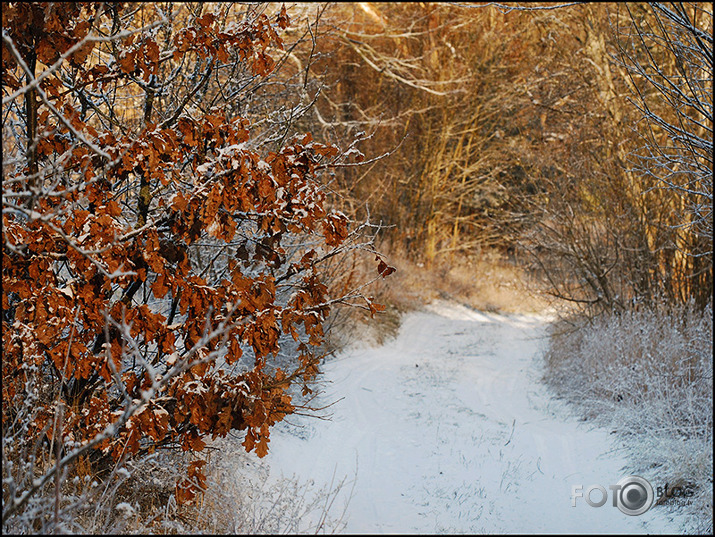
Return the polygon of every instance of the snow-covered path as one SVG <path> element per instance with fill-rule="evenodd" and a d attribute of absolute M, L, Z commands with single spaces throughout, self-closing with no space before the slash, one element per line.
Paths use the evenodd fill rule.
<path fill-rule="evenodd" d="M 330 381 L 321 400 L 328 403 L 343 398 L 331 407 L 332 421 L 295 417 L 275 428 L 266 462 L 272 479 L 294 475 L 323 484 L 346 476 L 355 483 L 345 517 L 347 533 L 458 533 L 571 532 L 678 533 L 681 528 L 656 507 L 641 516 L 627 516 L 607 502 L 602 508 L 591 507 L 580 498 L 572 508 L 571 486 L 600 484 L 606 488 L 631 472 L 621 454 L 612 452 L 612 436 L 569 417 L 560 402 L 551 399 L 545 387 L 539 383 L 540 371 L 537 355 L 544 344 L 545 320 L 534 317 L 482 314 L 452 303 L 436 302 L 425 311 L 406 315 L 397 338 L 380 348 L 353 350 L 342 354 L 325 365 L 325 378 Z M 342 491 L 346 497 L 352 486 L 346 486 Z M 345 498 L 337 499 L 337 511 Z"/>

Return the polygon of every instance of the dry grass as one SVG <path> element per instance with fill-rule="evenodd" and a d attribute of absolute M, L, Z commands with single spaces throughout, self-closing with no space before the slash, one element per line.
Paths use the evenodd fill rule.
<path fill-rule="evenodd" d="M 578 328 L 566 321 L 554 325 L 550 348 L 546 356 L 546 380 L 558 395 L 571 402 L 583 417 L 611 430 L 625 440 L 638 471 L 655 483 L 686 483 L 697 490 L 692 505 L 684 507 L 693 517 L 692 532 L 712 532 L 713 470 L 713 329 L 711 305 L 702 313 L 691 307 L 629 312 L 580 321 Z"/>
<path fill-rule="evenodd" d="M 439 258 L 430 266 L 412 261 L 405 252 L 395 252 L 389 258 L 398 270 L 385 285 L 382 294 L 388 303 L 394 303 L 399 310 L 411 309 L 437 298 L 452 298 L 481 311 L 512 313 L 542 312 L 549 304 L 535 292 L 535 283 L 523 269 L 496 250 L 484 250 L 480 253 L 449 258 Z"/>
<path fill-rule="evenodd" d="M 26 509 L 3 524 L 3 534 L 44 534 L 51 533 L 90 534 L 249 534 L 335 533 L 342 530 L 345 507 L 338 499 L 344 500 L 348 483 L 344 480 L 321 488 L 293 477 L 269 480 L 269 468 L 253 454 L 246 453 L 236 438 L 217 441 L 200 455 L 206 457 L 207 490 L 189 504 L 178 505 L 175 498 L 175 483 L 185 475 L 188 463 L 195 456 L 177 451 L 162 450 L 150 455 L 118 465 L 102 479 L 83 468 L 79 473 L 75 465 L 69 473 L 65 471 L 55 517 L 56 496 L 53 486 L 49 486 L 31 500 Z"/>
<path fill-rule="evenodd" d="M 484 251 L 478 255 L 456 256 L 451 259 L 439 259 L 430 266 L 414 261 L 407 252 L 394 250 L 390 252 L 383 246 L 377 249 L 384 253 L 385 261 L 398 270 L 394 273 L 372 285 L 371 292 L 377 302 L 385 306 L 385 311 L 371 319 L 368 313 L 345 308 L 336 313 L 333 320 L 332 350 L 339 350 L 349 344 L 360 342 L 366 346 L 380 345 L 397 334 L 402 314 L 416 310 L 435 299 L 449 299 L 482 311 L 509 313 L 541 313 L 554 306 L 538 293 L 538 284 L 525 270 L 496 251 Z M 376 264 L 369 259 L 351 266 L 357 277 L 365 278 L 376 274 Z"/>

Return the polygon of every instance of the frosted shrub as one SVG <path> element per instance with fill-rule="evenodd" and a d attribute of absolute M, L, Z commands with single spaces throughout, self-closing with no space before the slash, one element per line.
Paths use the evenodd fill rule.
<path fill-rule="evenodd" d="M 713 325 L 711 304 L 701 313 L 691 306 L 610 314 L 588 320 L 570 320 L 556 324 L 552 329 L 551 345 L 546 355 L 546 381 L 559 396 L 575 404 L 581 414 L 627 439 L 635 466 L 658 481 L 694 485 L 698 489 L 691 508 L 697 515 L 692 531 L 712 531 L 713 407 Z"/>
<path fill-rule="evenodd" d="M 224 439 L 215 441 L 214 447 L 221 448 L 209 462 L 207 473 L 210 485 L 201 500 L 201 504 L 191 525 L 180 528 L 180 533 L 239 534 L 329 534 L 340 533 L 345 527 L 345 513 L 352 494 L 350 483 L 346 476 L 321 486 L 311 480 L 304 481 L 295 476 L 271 477 L 269 464 L 242 450 L 239 445 Z"/>

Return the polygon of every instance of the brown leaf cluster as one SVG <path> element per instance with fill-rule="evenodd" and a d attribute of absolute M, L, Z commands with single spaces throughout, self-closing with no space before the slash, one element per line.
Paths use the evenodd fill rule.
<path fill-rule="evenodd" d="M 55 417 L 54 393 L 67 407 L 61 434 L 82 446 L 134 408 L 132 415 L 94 449 L 98 458 L 120 459 L 163 446 L 194 452 L 203 450 L 207 438 L 223 437 L 233 430 L 245 431 L 244 448 L 266 455 L 271 427 L 295 410 L 288 390 L 293 382 L 309 382 L 317 373 L 316 350 L 324 338 L 323 324 L 330 310 L 328 290 L 315 271 L 316 245 L 337 250 L 348 237 L 349 219 L 329 209 L 318 179 L 321 165 L 339 153 L 335 147 L 314 142 L 310 135 L 296 137 L 270 152 L 252 147 L 250 121 L 219 107 L 188 113 L 179 106 L 158 116 L 150 85 L 188 66 L 235 61 L 255 76 L 266 77 L 275 66 L 268 47 L 283 48 L 278 32 L 290 23 L 284 6 L 274 25 L 263 13 L 251 22 L 231 23 L 209 11 L 164 24 L 164 41 L 158 33 L 127 27 L 135 12 L 142 14 L 144 25 L 159 18 L 151 5 L 46 3 L 4 5 L 2 23 L 22 59 L 37 73 L 59 61 L 60 67 L 46 74 L 38 84 L 52 108 L 33 89 L 18 95 L 16 108 L 8 108 L 34 137 L 32 147 L 12 166 L 2 168 L 8 185 L 3 200 L 2 308 L 3 312 L 3 427 L 19 414 L 29 378 L 40 377 L 44 391 L 29 434 L 39 437 Z M 143 121 L 112 105 L 87 103 L 91 92 L 111 92 L 121 100 L 144 99 Z M 28 79 L 7 44 L 2 53 L 4 89 L 19 90 Z M 280 334 L 290 334 L 300 346 L 291 372 L 267 365 L 280 350 Z M 177 487 L 177 500 L 189 501 L 207 485 L 198 460 Z M 299 249 L 300 262 L 286 263 L 289 253 L 284 244 L 287 237 L 313 237 L 311 246 Z M 206 241 L 228 254 L 220 273 L 203 258 Z M 279 300 L 278 282 L 298 289 L 291 300 Z M 63 62 L 60 56 L 89 35 L 106 37 L 88 41 Z M 71 69 L 72 83 L 62 82 Z M 111 37 L 126 29 L 127 37 Z M 22 200 L 9 206 L 5 199 Z"/>

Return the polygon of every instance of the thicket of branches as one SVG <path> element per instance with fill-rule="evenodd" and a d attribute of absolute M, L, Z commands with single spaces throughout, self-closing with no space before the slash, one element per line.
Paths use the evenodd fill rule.
<path fill-rule="evenodd" d="M 712 204 L 712 41 L 702 40 L 692 54 L 689 50 L 695 40 L 690 28 L 669 23 L 659 10 L 640 4 L 627 9 L 604 5 L 588 7 L 579 25 L 569 24 L 579 54 L 568 53 L 568 47 L 558 47 L 554 60 L 568 68 L 553 84 L 544 84 L 533 93 L 538 101 L 554 109 L 545 111 L 544 123 L 564 136 L 547 156 L 562 164 L 559 176 L 547 180 L 548 202 L 533 209 L 540 217 L 526 243 L 548 274 L 555 295 L 583 306 L 589 311 L 618 311 L 643 305 L 682 304 L 693 300 L 703 309 L 712 298 L 712 247 L 706 231 L 713 216 L 702 208 Z M 680 7 L 700 31 L 712 34 L 712 15 L 696 4 Z M 656 117 L 661 123 L 670 122 L 703 144 L 696 153 L 688 136 L 678 136 L 656 124 Z M 673 91 L 669 98 L 664 98 L 653 76 Z M 536 163 L 545 156 L 534 148 L 528 154 Z M 689 76 L 680 76 L 677 63 L 686 62 Z M 555 43 L 568 43 L 569 36 L 561 31 Z M 578 84 L 570 83 L 568 73 L 579 73 Z M 692 115 L 694 123 L 684 124 L 683 117 Z M 663 174 L 668 165 L 678 174 Z M 647 28 L 659 28 L 659 34 L 652 34 Z M 660 155 L 661 167 L 652 155 Z M 647 70 L 651 78 L 641 76 Z"/>
<path fill-rule="evenodd" d="M 66 477 L 106 479 L 120 477 L 127 462 L 166 448 L 197 454 L 174 491 L 177 503 L 188 502 L 205 489 L 204 460 L 199 455 L 208 441 L 240 430 L 245 450 L 266 454 L 271 426 L 308 403 L 323 352 L 324 324 L 336 304 L 354 304 L 375 313 L 381 308 L 361 292 L 360 281 L 335 287 L 324 265 L 352 252 L 365 249 L 378 263 L 378 278 L 390 269 L 372 249 L 372 225 L 355 223 L 331 206 L 328 171 L 361 156 L 297 132 L 293 120 L 309 107 L 298 90 L 308 79 L 309 71 L 282 70 L 295 46 L 311 42 L 309 25 L 288 34 L 290 20 L 284 6 L 219 4 L 9 3 L 2 10 L 3 165 L 2 370 L 3 529 L 60 532 L 64 512 L 78 506 L 64 496 Z"/>
<path fill-rule="evenodd" d="M 642 304 L 683 303 L 693 299 L 702 308 L 712 296 L 712 11 L 708 4 L 605 4 L 534 6 L 360 3 L 328 9 L 323 27 L 328 88 L 319 95 L 313 124 L 327 135 L 363 131 L 373 135 L 362 147 L 372 155 L 399 146 L 393 155 L 366 169 L 347 170 L 337 178 L 347 197 L 368 202 L 374 218 L 393 226 L 386 234 L 391 241 L 426 263 L 491 246 L 511 254 L 526 251 L 554 296 L 589 311 L 617 311 Z"/>

